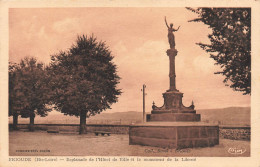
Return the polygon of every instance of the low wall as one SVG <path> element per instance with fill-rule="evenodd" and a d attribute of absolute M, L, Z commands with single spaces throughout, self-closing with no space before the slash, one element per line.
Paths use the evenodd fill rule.
<path fill-rule="evenodd" d="M 249 127 L 238 127 L 224 126 L 220 126 L 219 129 L 219 137 L 222 138 L 236 140 L 250 140 L 251 132 L 251 128 Z M 88 124 L 87 126 L 86 124 L 87 131 L 91 132 L 96 131 L 108 131 L 114 134 L 128 134 L 129 132 L 129 125 L 120 125 L 102 124 Z M 79 130 L 79 125 L 77 124 L 35 124 L 35 130 L 46 130 L 55 129 L 61 131 L 74 132 L 78 132 Z M 21 129 L 28 129 L 28 124 L 18 124 L 18 128 Z M 12 124 L 9 125 L 9 126 L 11 130 Z"/>
<path fill-rule="evenodd" d="M 101 125 L 103 124 L 96 125 L 98 124 L 93 124 L 91 125 L 86 125 L 87 129 L 87 131 L 91 132 L 96 131 L 106 131 L 116 134 L 128 134 L 129 132 L 129 125 L 103 125 L 105 124 Z"/>
<path fill-rule="evenodd" d="M 250 140 L 251 132 L 251 128 L 249 127 L 232 127 L 224 126 L 220 126 L 220 132 L 219 134 L 220 138 L 230 139 L 235 140 Z"/>
<path fill-rule="evenodd" d="M 128 134 L 129 132 L 129 125 L 119 125 L 101 124 L 90 124 L 86 125 L 87 132 L 101 131 L 105 131 L 110 132 L 114 134 Z M 77 124 L 35 124 L 34 126 L 35 130 L 46 130 L 44 131 L 51 130 L 57 130 L 67 132 L 78 132 L 79 130 L 79 125 Z M 27 124 L 18 124 L 18 128 L 21 129 L 28 129 L 29 125 Z M 10 125 L 10 130 L 12 125 Z"/>

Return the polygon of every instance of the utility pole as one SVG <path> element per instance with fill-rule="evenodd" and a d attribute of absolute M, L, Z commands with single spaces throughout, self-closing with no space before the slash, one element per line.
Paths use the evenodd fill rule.
<path fill-rule="evenodd" d="M 146 86 L 147 85 L 143 84 L 143 89 L 140 90 L 143 91 L 143 122 L 146 122 L 146 118 L 145 109 L 145 94 L 146 96 L 145 90 Z"/>

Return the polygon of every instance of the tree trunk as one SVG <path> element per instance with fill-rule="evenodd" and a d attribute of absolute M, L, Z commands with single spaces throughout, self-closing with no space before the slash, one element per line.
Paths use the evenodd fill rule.
<path fill-rule="evenodd" d="M 30 116 L 30 122 L 29 127 L 29 131 L 34 131 L 34 121 L 35 115 L 33 112 Z"/>
<path fill-rule="evenodd" d="M 80 125 L 79 134 L 85 134 L 86 132 L 86 113 L 87 112 L 83 111 L 80 113 Z"/>
<path fill-rule="evenodd" d="M 13 115 L 13 130 L 18 130 L 17 123 L 18 125 L 18 115 L 19 114 L 15 113 Z"/>

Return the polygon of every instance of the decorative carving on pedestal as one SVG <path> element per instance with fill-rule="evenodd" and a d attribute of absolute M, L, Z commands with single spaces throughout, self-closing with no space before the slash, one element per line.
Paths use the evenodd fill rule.
<path fill-rule="evenodd" d="M 164 102 L 165 106 L 165 109 L 179 109 L 183 107 L 182 101 L 183 93 L 177 92 L 179 93 L 175 92 L 165 92 L 167 93 L 163 93 Z"/>

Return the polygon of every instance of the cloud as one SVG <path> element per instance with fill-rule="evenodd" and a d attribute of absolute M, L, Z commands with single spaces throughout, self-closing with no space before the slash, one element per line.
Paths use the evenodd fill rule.
<path fill-rule="evenodd" d="M 119 55 L 121 57 L 120 55 L 123 54 L 127 53 L 128 50 L 126 46 L 122 40 L 118 42 L 113 46 L 112 50 L 114 55 Z"/>
<path fill-rule="evenodd" d="M 213 74 L 216 67 L 214 65 L 215 61 L 207 55 L 200 55 L 196 57 L 195 57 L 193 61 L 194 70 L 196 70 L 196 73 L 201 73 L 199 74 L 204 75 Z"/>
<path fill-rule="evenodd" d="M 134 70 L 137 72 L 152 73 L 156 72 L 160 73 L 160 72 L 164 71 L 164 68 L 160 68 L 165 66 L 165 61 L 169 60 L 168 59 L 166 52 L 167 44 L 163 41 L 147 41 L 137 48 L 133 50 L 128 51 L 125 46 L 121 46 L 118 51 L 116 47 L 115 50 L 120 54 L 119 57 L 119 62 L 123 63 L 124 64 L 124 68 L 128 68 L 129 69 Z M 131 68 L 133 67 L 139 67 L 137 68 Z M 167 62 L 166 63 L 168 66 Z"/>
<path fill-rule="evenodd" d="M 80 27 L 80 19 L 78 18 L 68 18 L 54 22 L 52 27 L 55 32 L 60 33 L 72 32 L 78 30 Z"/>

